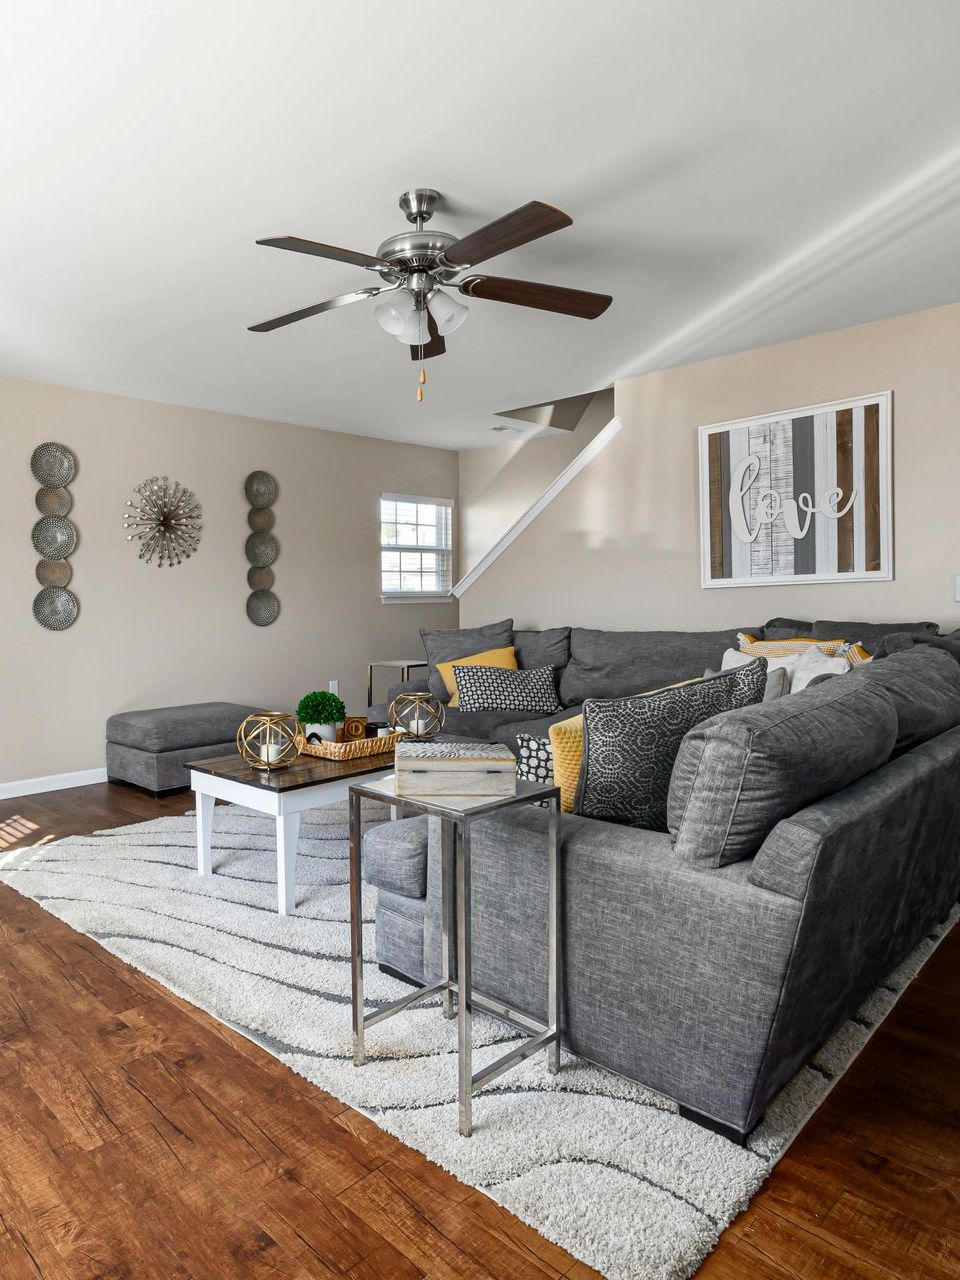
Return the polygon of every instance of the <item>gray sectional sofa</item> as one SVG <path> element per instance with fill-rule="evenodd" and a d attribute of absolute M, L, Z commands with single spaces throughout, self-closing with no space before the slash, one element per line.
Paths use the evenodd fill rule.
<path fill-rule="evenodd" d="M 642 830 L 569 814 L 562 821 L 565 1043 L 574 1053 L 675 1098 L 683 1113 L 742 1142 L 770 1100 L 933 925 L 946 918 L 960 891 L 960 664 L 940 647 L 910 642 L 901 651 L 797 694 L 713 718 L 686 735 L 673 772 L 667 831 Z M 543 1018 L 546 988 L 542 934 L 546 912 L 545 811 L 532 806 L 493 815 L 472 827 L 474 981 L 477 990 Z M 440 973 L 439 852 L 425 817 L 376 826 L 364 840 L 365 875 L 378 889 L 376 945 L 381 966 L 414 982 L 434 981 Z M 586 695 L 652 688 L 717 665 L 735 632 L 644 638 L 573 630 L 559 688 L 573 707 Z M 482 726 L 498 741 L 542 725 L 514 720 Z M 775 639 L 778 621 L 795 634 L 814 624 L 775 619 L 765 630 Z M 536 636 L 520 632 L 519 651 L 535 652 Z M 475 719 L 462 726 L 468 736 L 481 735 Z M 876 648 L 884 637 L 876 633 L 863 643 Z"/>

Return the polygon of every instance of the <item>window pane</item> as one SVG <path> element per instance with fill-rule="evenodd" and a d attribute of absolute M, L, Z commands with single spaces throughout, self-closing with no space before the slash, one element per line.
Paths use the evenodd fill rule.
<path fill-rule="evenodd" d="M 384 592 L 391 591 L 397 591 L 400 587 L 400 577 L 399 573 L 382 573 L 382 589 Z"/>
<path fill-rule="evenodd" d="M 404 572 L 401 576 L 401 588 L 406 591 L 421 591 L 421 575 L 418 573 L 410 573 Z"/>
<path fill-rule="evenodd" d="M 436 591 L 440 589 L 436 575 L 432 573 L 424 572 L 422 576 L 423 591 Z"/>
<path fill-rule="evenodd" d="M 415 524 L 417 519 L 417 504 L 413 503 L 397 502 L 397 518 L 398 522 Z"/>
<path fill-rule="evenodd" d="M 431 552 L 422 552 L 420 555 L 423 572 L 434 572 L 436 568 L 436 563 L 437 557 L 435 553 Z"/>
<path fill-rule="evenodd" d="M 401 564 L 400 565 L 401 570 L 405 572 L 419 572 L 421 567 L 420 558 L 420 553 L 416 552 L 402 552 L 400 555 Z"/>
<path fill-rule="evenodd" d="M 396 522 L 396 506 L 395 502 L 381 499 L 381 520 L 385 522 Z"/>
<path fill-rule="evenodd" d="M 396 526 L 397 532 L 397 542 L 403 545 L 417 545 L 416 525 L 400 523 Z"/>
<path fill-rule="evenodd" d="M 396 572 L 400 571 L 400 553 L 396 552 L 383 551 L 381 557 L 381 566 L 383 571 Z"/>
<path fill-rule="evenodd" d="M 383 523 L 381 526 L 381 545 L 391 545 L 397 543 L 397 527 L 395 523 Z"/>
<path fill-rule="evenodd" d="M 425 525 L 421 523 L 417 525 L 417 545 L 436 546 L 437 531 L 435 525 Z"/>

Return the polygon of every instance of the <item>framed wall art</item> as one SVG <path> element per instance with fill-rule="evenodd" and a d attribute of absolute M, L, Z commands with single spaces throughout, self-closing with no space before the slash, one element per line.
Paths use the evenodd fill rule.
<path fill-rule="evenodd" d="M 891 392 L 881 393 L 699 428 L 701 585 L 708 588 L 873 580 L 886 581 L 893 578 Z"/>

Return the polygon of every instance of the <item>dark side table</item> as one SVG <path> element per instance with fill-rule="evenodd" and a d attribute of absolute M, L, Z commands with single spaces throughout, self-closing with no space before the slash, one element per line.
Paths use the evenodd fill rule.
<path fill-rule="evenodd" d="M 561 945 L 560 933 L 559 790 L 556 786 L 518 781 L 516 795 L 505 797 L 460 796 L 396 797 L 392 777 L 349 786 L 349 834 L 352 990 L 354 1064 L 360 1068 L 365 1062 L 365 1030 L 438 993 L 442 993 L 444 1017 L 454 1017 L 453 996 L 458 1020 L 458 1073 L 459 1131 L 464 1137 L 472 1134 L 472 1096 L 514 1066 L 545 1048 L 549 1071 L 557 1073 L 560 1061 Z M 548 869 L 547 971 L 548 975 L 547 1022 L 543 1024 L 499 1001 L 489 1000 L 472 989 L 471 904 L 471 826 L 474 820 L 504 808 L 544 800 L 548 809 L 547 857 Z M 362 941 L 362 831 L 360 813 L 363 797 L 403 807 L 404 812 L 439 817 L 441 826 L 442 976 L 438 982 L 422 987 L 368 1014 L 364 1012 Z M 472 1007 L 503 1016 L 533 1035 L 521 1044 L 475 1074 L 472 1069 Z M 451 919 L 452 901 L 456 927 Z"/>

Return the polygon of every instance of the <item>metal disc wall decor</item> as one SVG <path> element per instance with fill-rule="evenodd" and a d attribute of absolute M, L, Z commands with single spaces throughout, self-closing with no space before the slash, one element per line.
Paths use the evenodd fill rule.
<path fill-rule="evenodd" d="M 271 507 L 265 508 L 251 508 L 248 515 L 248 523 L 251 530 L 269 532 L 273 528 L 275 521 L 275 514 Z"/>
<path fill-rule="evenodd" d="M 72 567 L 67 561 L 78 545 L 78 531 L 73 522 L 66 518 L 73 506 L 73 496 L 69 488 L 77 473 L 77 461 L 72 451 L 62 444 L 50 441 L 37 445 L 30 456 L 30 468 L 33 476 L 40 486 L 35 496 L 36 507 L 41 514 L 31 530 L 32 544 L 40 559 L 36 567 L 36 576 L 41 588 L 33 601 L 33 613 L 37 622 L 47 630 L 62 631 L 70 627 L 77 618 L 79 606 L 76 596 L 66 589 L 72 578 Z"/>
<path fill-rule="evenodd" d="M 271 506 L 276 502 L 278 491 L 276 479 L 270 474 L 260 469 L 249 474 L 244 485 L 244 490 L 248 501 L 252 507 L 259 509 Z"/>
<path fill-rule="evenodd" d="M 244 483 L 244 492 L 249 503 L 248 524 L 252 531 L 245 540 L 245 552 L 250 568 L 247 575 L 247 581 L 251 591 L 246 604 L 247 618 L 256 626 L 267 626 L 275 622 L 280 610 L 280 601 L 271 589 L 274 584 L 274 573 L 270 566 L 275 562 L 280 550 L 279 543 L 271 531 L 275 522 L 275 514 L 272 507 L 278 496 L 278 486 L 275 477 L 265 471 L 257 470 L 249 474 Z"/>
<path fill-rule="evenodd" d="M 78 537 L 76 527 L 69 519 L 51 515 L 42 517 L 34 524 L 31 536 L 34 547 L 38 555 L 47 560 L 61 560 L 70 556 L 76 548 Z"/>
<path fill-rule="evenodd" d="M 34 477 L 39 484 L 48 488 L 58 488 L 72 483 L 77 469 L 75 456 L 67 447 L 55 442 L 44 442 L 36 447 L 31 456 L 30 466 Z"/>
<path fill-rule="evenodd" d="M 68 586 L 72 577 L 72 567 L 67 560 L 56 561 L 41 559 L 36 566 L 36 577 L 41 586 L 48 587 L 64 587 Z"/>
<path fill-rule="evenodd" d="M 148 564 L 157 563 L 158 567 L 179 565 L 192 556 L 198 548 L 202 531 L 202 509 L 193 492 L 177 481 L 154 476 L 135 487 L 136 500 L 127 500 L 123 521 L 128 541 L 140 541 L 138 557 Z"/>
<path fill-rule="evenodd" d="M 249 535 L 245 544 L 246 557 L 249 563 L 254 566 L 260 568 L 272 565 L 276 559 L 279 552 L 279 544 L 273 533 L 255 532 Z"/>
<path fill-rule="evenodd" d="M 271 590 L 255 590 L 248 597 L 246 607 L 247 616 L 254 625 L 261 626 L 267 626 L 274 622 L 279 614 L 280 604 L 278 597 Z"/>
<path fill-rule="evenodd" d="M 35 500 L 37 508 L 42 515 L 65 516 L 70 512 L 73 504 L 73 499 L 69 489 L 65 487 L 53 488 L 40 487 L 37 491 Z"/>
<path fill-rule="evenodd" d="M 70 627 L 76 619 L 79 609 L 77 598 L 69 591 L 61 587 L 49 586 L 43 588 L 34 599 L 33 610 L 35 618 L 39 624 L 49 630 L 61 631 Z"/>

